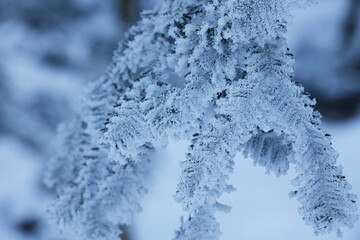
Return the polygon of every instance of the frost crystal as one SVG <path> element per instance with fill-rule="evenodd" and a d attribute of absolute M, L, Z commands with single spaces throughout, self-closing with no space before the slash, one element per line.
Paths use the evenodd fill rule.
<path fill-rule="evenodd" d="M 191 140 L 186 159 L 181 164 L 182 172 L 174 199 L 182 205 L 187 214 L 176 234 L 175 239 L 219 239 L 220 233 L 219 226 L 213 214 L 217 210 L 229 211 L 229 207 L 220 204 L 217 200 L 223 193 L 233 191 L 233 187 L 227 183 L 233 168 L 233 159 L 238 150 L 254 159 L 255 163 L 278 175 L 285 174 L 291 162 L 296 166 L 297 176 L 294 182 L 296 190 L 291 193 L 301 204 L 300 213 L 308 224 L 312 225 L 316 233 L 339 232 L 341 227 L 351 227 L 357 219 L 356 196 L 350 193 L 351 187 L 342 174 L 342 168 L 336 165 L 337 154 L 331 146 L 330 138 L 320 128 L 320 114 L 313 109 L 315 103 L 298 83 L 293 81 L 293 56 L 287 47 L 285 35 L 291 0 L 167 0 L 158 11 L 143 12 L 141 21 L 130 30 L 125 41 L 121 43 L 107 74 L 90 88 L 86 108 L 77 124 L 66 129 L 62 153 L 54 159 L 47 181 L 56 186 L 59 198 L 53 212 L 67 226 L 76 225 L 84 239 L 116 239 L 114 232 L 119 224 L 129 224 L 132 213 L 140 210 L 139 199 L 145 192 L 142 180 L 148 168 L 151 150 L 167 145 L 168 138 L 185 138 Z"/>

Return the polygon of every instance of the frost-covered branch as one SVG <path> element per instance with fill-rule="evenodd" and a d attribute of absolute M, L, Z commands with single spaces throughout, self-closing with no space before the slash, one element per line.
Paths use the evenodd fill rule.
<path fill-rule="evenodd" d="M 220 204 L 217 199 L 224 193 L 234 190 L 227 182 L 232 169 L 234 156 L 239 151 L 253 158 L 256 163 L 279 175 L 286 173 L 290 163 L 295 164 L 298 176 L 294 182 L 296 189 L 292 194 L 301 202 L 300 212 L 307 223 L 311 224 L 317 233 L 337 231 L 342 227 L 350 227 L 357 218 L 355 197 L 350 191 L 351 187 L 343 177 L 341 167 L 336 165 L 337 154 L 332 148 L 329 138 L 320 128 L 320 114 L 313 109 L 315 103 L 298 83 L 293 81 L 293 57 L 287 46 L 285 36 L 289 10 L 289 0 L 216 0 L 210 1 L 170 0 L 165 2 L 159 10 L 143 13 L 141 21 L 131 29 L 125 41 L 121 43 L 107 74 L 89 89 L 88 109 L 83 116 L 89 127 L 91 147 L 94 143 L 103 155 L 91 160 L 81 157 L 77 160 L 73 157 L 81 145 L 72 138 L 65 140 L 69 153 L 67 159 L 57 158 L 61 171 L 48 180 L 64 182 L 57 186 L 60 205 L 80 210 L 74 212 L 65 220 L 84 224 L 89 215 L 94 222 L 92 229 L 85 229 L 83 236 L 91 239 L 104 238 L 103 230 L 117 223 L 130 223 L 130 214 L 139 210 L 138 201 L 145 191 L 142 182 L 149 165 L 150 151 L 165 146 L 170 138 L 184 138 L 191 141 L 186 158 L 181 164 L 182 171 L 175 198 L 187 213 L 180 228 L 176 233 L 176 239 L 219 239 L 220 231 L 214 213 L 218 210 L 228 211 L 230 207 Z M 85 198 L 73 202 L 72 191 L 86 192 L 89 187 L 96 190 L 96 194 L 87 194 Z M 97 215 L 99 211 L 113 214 Z M 86 177 L 88 173 L 95 174 L 93 178 Z M 72 179 L 82 179 L 74 185 Z M 73 171 L 74 175 L 67 176 L 67 171 Z M 64 219 L 65 213 L 57 216 Z M 103 168 L 101 175 L 95 175 Z M 79 215 L 82 220 L 75 220 Z M 70 133 L 80 130 L 72 129 Z"/>

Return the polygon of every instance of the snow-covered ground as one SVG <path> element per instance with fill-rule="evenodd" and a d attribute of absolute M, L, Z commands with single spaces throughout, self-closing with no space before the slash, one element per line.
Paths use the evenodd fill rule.
<path fill-rule="evenodd" d="M 13 139 L 8 137 L 0 137 L 0 240 L 37 240 L 60 239 L 55 237 L 57 234 L 48 226 L 44 217 L 51 198 L 42 185 L 42 178 L 44 165 L 37 153 L 28 148 L 26 145 L 20 143 L 17 139 Z"/>

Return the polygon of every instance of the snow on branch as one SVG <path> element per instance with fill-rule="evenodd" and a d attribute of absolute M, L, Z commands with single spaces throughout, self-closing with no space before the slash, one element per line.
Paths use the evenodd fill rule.
<path fill-rule="evenodd" d="M 301 203 L 300 212 L 306 223 L 313 227 L 316 234 L 337 231 L 340 235 L 340 228 L 351 227 L 357 219 L 356 197 L 351 192 L 351 187 L 342 174 L 342 168 L 336 165 L 337 156 L 326 133 L 321 130 L 320 114 L 313 109 L 315 103 L 298 83 L 293 81 L 293 56 L 287 46 L 285 36 L 289 14 L 289 0 L 167 0 L 158 10 L 143 12 L 141 21 L 128 32 L 126 40 L 120 44 L 107 74 L 89 88 L 86 102 L 87 110 L 80 113 L 83 124 L 77 123 L 62 130 L 63 140 L 62 152 L 50 164 L 48 183 L 57 189 L 58 198 L 53 209 L 57 218 L 66 226 L 74 223 L 82 232 L 82 239 L 116 239 L 116 224 L 127 224 L 131 222 L 131 214 L 140 210 L 139 200 L 146 191 L 143 185 L 143 179 L 149 167 L 150 152 L 167 144 L 169 138 L 184 138 L 191 141 L 186 158 L 181 164 L 182 172 L 174 199 L 182 204 L 187 216 L 176 233 L 175 239 L 219 239 L 220 233 L 219 226 L 214 215 L 216 210 L 230 210 L 216 200 L 223 194 L 235 190 L 227 181 L 232 170 L 234 156 L 239 151 L 252 158 L 255 163 L 278 175 L 286 174 L 290 163 L 296 166 L 297 176 L 293 183 L 296 189 L 291 194 Z"/>

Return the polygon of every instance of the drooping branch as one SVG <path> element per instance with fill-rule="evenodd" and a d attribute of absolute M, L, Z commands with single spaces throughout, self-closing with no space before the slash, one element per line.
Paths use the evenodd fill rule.
<path fill-rule="evenodd" d="M 75 167 L 74 174 L 68 179 L 79 179 L 75 186 L 60 174 L 61 181 L 65 181 L 64 187 L 58 187 L 61 207 L 69 203 L 70 209 L 79 209 L 72 216 L 81 218 L 82 225 L 89 216 L 96 221 L 91 229 L 85 229 L 83 236 L 104 238 L 103 229 L 108 230 L 116 221 L 121 224 L 130 223 L 131 214 L 140 210 L 139 199 L 145 193 L 143 178 L 149 166 L 149 155 L 152 150 L 166 145 L 169 138 L 181 137 L 192 140 L 186 160 L 181 163 L 182 172 L 175 197 L 183 206 L 188 215 L 176 235 L 176 239 L 218 239 L 220 235 L 219 225 L 214 216 L 215 210 L 229 209 L 216 201 L 222 194 L 234 190 L 227 183 L 233 164 L 233 158 L 238 150 L 243 151 L 253 157 L 254 161 L 279 175 L 286 173 L 290 163 L 295 163 L 298 175 L 294 185 L 298 188 L 294 193 L 301 204 L 300 211 L 307 223 L 311 223 L 317 233 L 336 231 L 342 227 L 350 227 L 357 218 L 354 196 L 336 163 L 337 156 L 329 140 L 321 130 L 319 113 L 312 108 L 315 103 L 298 83 L 293 82 L 293 57 L 287 46 L 285 37 L 288 14 L 288 2 L 284 0 L 242 0 L 206 1 L 170 0 L 165 2 L 161 10 L 145 13 L 141 22 L 130 30 L 126 41 L 122 43 L 107 74 L 90 90 L 90 103 L 84 118 L 89 125 L 90 147 L 94 143 L 104 155 L 93 160 L 76 160 L 79 144 L 78 137 L 66 139 L 70 153 L 75 153 L 76 157 L 70 154 L 64 161 Z M 73 192 L 77 189 L 91 193 L 73 203 Z M 98 216 L 100 210 L 108 214 Z M 114 220 L 113 212 L 119 216 Z"/>

